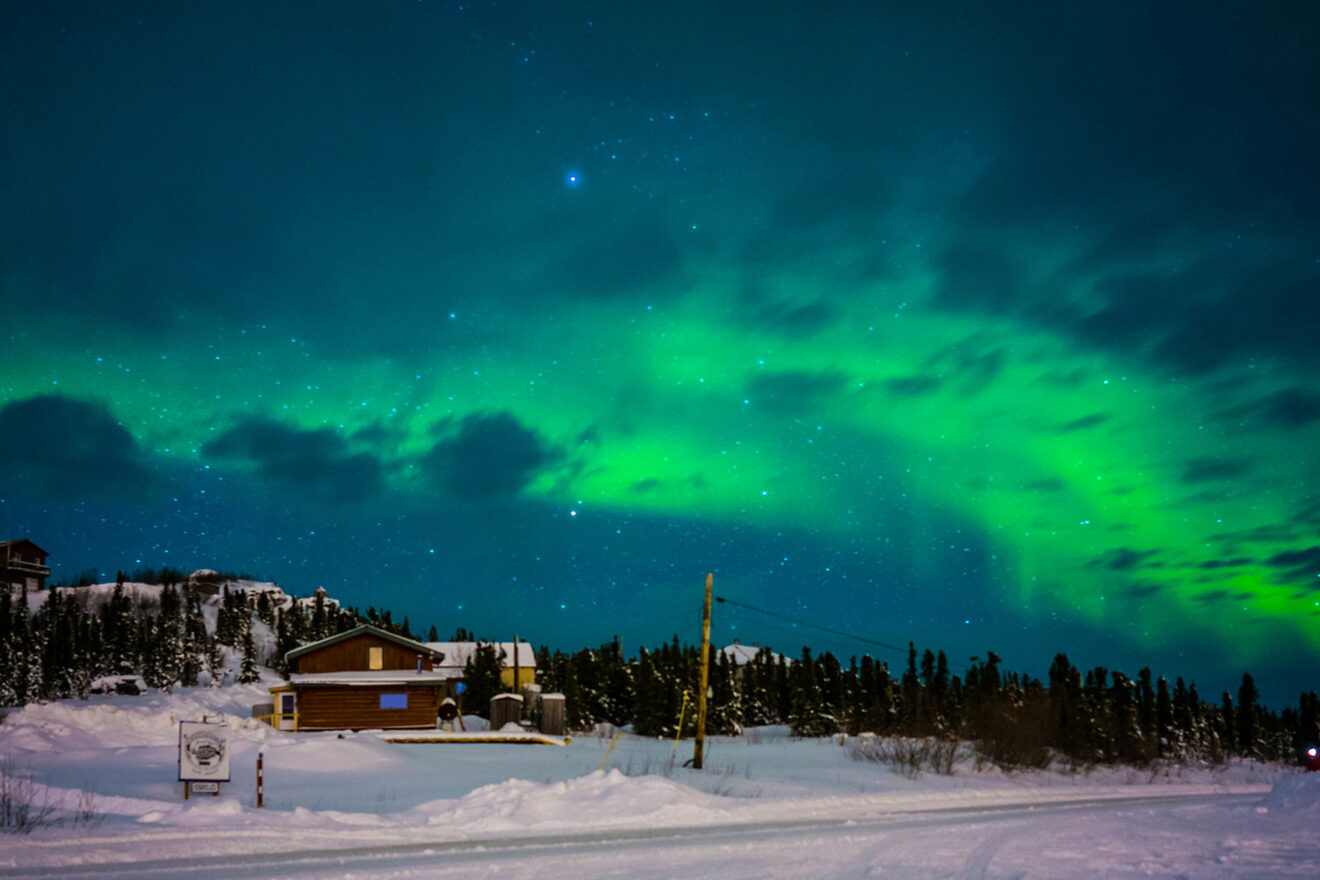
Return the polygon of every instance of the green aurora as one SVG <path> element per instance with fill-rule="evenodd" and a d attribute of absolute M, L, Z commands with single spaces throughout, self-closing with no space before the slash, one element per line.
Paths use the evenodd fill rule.
<path fill-rule="evenodd" d="M 304 594 L 322 583 L 349 602 L 486 633 L 511 628 L 562 648 L 624 635 L 650 644 L 683 627 L 706 568 L 730 597 L 880 640 L 977 653 L 988 647 L 1037 676 L 1056 650 L 1085 662 L 1199 678 L 1209 690 L 1231 687 L 1244 667 L 1273 676 L 1266 697 L 1291 701 L 1320 654 L 1320 398 L 1317 394 L 1317 161 L 1301 147 L 1320 114 L 1299 104 L 1318 45 L 1314 19 L 1182 22 L 1158 38 L 1136 24 L 1057 13 L 1031 24 L 909 12 L 840 14 L 803 37 L 797 12 L 766 23 L 694 3 L 661 26 L 652 13 L 515 4 L 495 11 L 450 4 L 337 6 L 331 14 L 157 7 L 141 21 L 75 5 L 5 12 L 5 101 L 26 122 L 6 150 L 1 291 L 7 316 L 0 395 L 3 537 L 29 536 L 51 551 L 59 573 L 165 564 L 255 569 Z M 717 636 L 863 651 L 748 619 L 717 623 Z M 1105 71 L 1102 59 L 1126 48 L 1134 67 Z"/>

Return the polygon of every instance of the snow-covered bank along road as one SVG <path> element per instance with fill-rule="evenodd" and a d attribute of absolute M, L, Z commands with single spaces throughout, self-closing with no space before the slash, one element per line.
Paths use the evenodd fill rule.
<path fill-rule="evenodd" d="M 604 878 L 1059 878 L 1152 877 L 1238 878 L 1320 876 L 1320 832 L 1309 830 L 1314 810 L 1297 810 L 1297 788 L 1267 795 L 1191 795 L 1178 798 L 1152 794 L 998 808 L 939 807 L 931 803 L 914 810 L 860 820 L 786 819 L 733 825 L 610 830 L 593 826 L 577 833 L 416 843 L 422 829 L 390 843 L 361 846 L 372 835 L 359 831 L 326 848 L 321 834 L 287 834 L 294 850 L 241 855 L 245 842 L 263 849 L 274 841 L 254 829 L 221 832 L 230 855 L 188 855 L 179 835 L 144 835 L 117 843 L 135 848 L 138 859 L 118 862 L 125 854 L 108 839 L 87 839 L 77 864 L 0 870 L 0 876 L 538 878 L 548 875 Z"/>

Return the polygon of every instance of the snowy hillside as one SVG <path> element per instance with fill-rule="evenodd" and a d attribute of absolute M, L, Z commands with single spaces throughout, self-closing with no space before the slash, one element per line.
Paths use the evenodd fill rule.
<path fill-rule="evenodd" d="M 55 587 L 50 590 L 27 593 L 28 614 L 35 614 L 54 591 L 62 597 L 71 597 L 92 614 L 98 613 L 114 594 L 117 586 L 115 581 L 101 584 L 76 587 Z M 225 581 L 223 586 L 231 592 L 254 597 L 264 592 L 272 599 L 275 607 L 285 607 L 299 600 L 289 596 L 275 583 L 239 579 Z M 134 608 L 154 613 L 159 611 L 163 585 L 124 581 L 122 591 Z M 252 622 L 252 635 L 260 662 L 266 663 L 276 650 L 276 637 L 270 626 L 255 617 Z M 200 603 L 208 632 L 214 635 L 222 595 L 202 595 Z M 236 673 L 238 666 L 237 653 L 225 646 L 226 666 Z"/>

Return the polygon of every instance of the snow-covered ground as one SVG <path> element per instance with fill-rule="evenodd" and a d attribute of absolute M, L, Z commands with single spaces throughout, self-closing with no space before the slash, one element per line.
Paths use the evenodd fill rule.
<path fill-rule="evenodd" d="M 1041 877 L 1319 877 L 1320 873 L 1320 775 L 1249 763 L 1222 768 L 1003 775 L 960 760 L 952 776 L 925 774 L 910 780 L 881 765 L 852 760 L 848 749 L 831 740 L 794 740 L 778 727 L 708 742 L 705 771 L 683 768 L 692 744 L 639 738 L 578 737 L 567 746 L 508 744 L 392 744 L 371 733 L 279 733 L 245 716 L 268 692 L 255 684 L 33 705 L 9 713 L 0 726 L 1 792 L 22 792 L 48 811 L 47 822 L 26 834 L 0 833 L 0 876 L 97 875 L 220 877 L 760 877 Z M 197 796 L 185 802 L 177 774 L 178 721 L 224 718 L 231 736 L 232 778 L 219 797 Z M 255 808 L 257 754 L 265 767 L 265 809 Z"/>

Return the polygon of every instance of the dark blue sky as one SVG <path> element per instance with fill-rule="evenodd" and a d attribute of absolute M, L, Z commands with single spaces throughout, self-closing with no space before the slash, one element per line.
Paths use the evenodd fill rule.
<path fill-rule="evenodd" d="M 1235 688 L 1246 668 L 1276 705 L 1313 686 L 1320 634 L 1320 503 L 1316 495 L 1320 357 L 1314 343 L 1320 275 L 1320 13 L 1310 4 L 824 4 L 315 3 L 55 4 L 0 9 L 0 90 L 7 123 L 0 145 L 0 527 L 46 547 L 59 577 L 142 566 L 211 567 L 259 573 L 302 595 L 322 585 L 351 605 L 387 607 L 415 624 L 574 648 L 622 635 L 628 647 L 696 635 L 704 573 L 730 598 L 887 643 L 946 649 L 954 661 L 994 648 L 1009 666 L 1042 676 L 1056 651 L 1078 663 L 1196 679 L 1205 695 Z M 859 654 L 867 646 L 722 605 L 715 637 Z"/>

